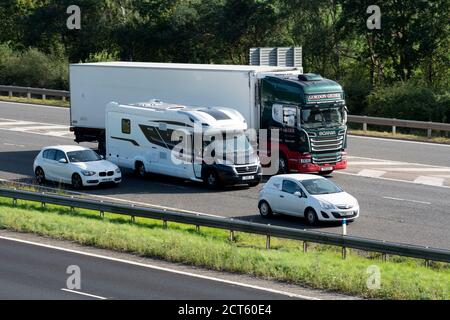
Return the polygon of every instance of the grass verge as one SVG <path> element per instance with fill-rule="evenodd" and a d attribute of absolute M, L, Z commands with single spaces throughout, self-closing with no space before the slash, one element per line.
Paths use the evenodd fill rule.
<path fill-rule="evenodd" d="M 41 105 L 47 105 L 61 107 L 66 107 L 66 108 L 70 107 L 70 102 L 66 100 L 66 101 L 55 99 L 38 99 L 34 98 L 18 97 L 0 96 L 0 101 L 13 102 L 32 104 Z"/>
<path fill-rule="evenodd" d="M 74 241 L 80 244 L 109 249 L 217 270 L 248 274 L 263 278 L 279 280 L 301 285 L 371 298 L 400 299 L 450 299 L 450 270 L 447 264 L 435 264 L 430 268 L 425 268 L 421 260 L 398 258 L 384 262 L 379 259 L 364 257 L 351 251 L 346 260 L 341 260 L 340 249 L 323 246 L 314 246 L 306 254 L 301 251 L 302 244 L 297 241 L 273 239 L 271 251 L 264 249 L 264 237 L 239 233 L 234 242 L 229 241 L 227 231 L 205 228 L 196 233 L 194 227 L 171 223 L 168 229 L 164 229 L 160 221 L 145 219 L 137 219 L 135 223 L 126 218 L 107 213 L 104 218 L 99 218 L 98 213 L 82 210 L 72 212 L 68 209 L 49 205 L 44 209 L 38 205 L 21 201 L 19 205 L 13 207 L 11 199 L 0 198 L 0 228 L 23 232 L 33 233 L 54 238 Z M 370 275 L 367 267 L 377 265 L 381 273 L 381 285 L 379 289 L 368 289 L 367 284 Z"/>

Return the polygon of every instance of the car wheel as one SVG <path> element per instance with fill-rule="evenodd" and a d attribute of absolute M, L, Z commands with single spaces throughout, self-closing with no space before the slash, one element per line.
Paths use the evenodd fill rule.
<path fill-rule="evenodd" d="M 308 209 L 305 214 L 305 217 L 309 225 L 316 225 L 318 221 L 318 218 L 316 212 L 312 209 Z"/>
<path fill-rule="evenodd" d="M 279 166 L 277 175 L 278 174 L 284 174 L 288 173 L 288 164 L 286 158 L 282 155 L 280 155 L 279 160 Z"/>
<path fill-rule="evenodd" d="M 46 180 L 45 178 L 45 174 L 42 168 L 38 167 L 35 171 L 35 177 L 38 184 L 41 185 L 45 184 Z"/>
<path fill-rule="evenodd" d="M 262 201 L 259 206 L 260 215 L 265 218 L 268 218 L 272 216 L 273 214 L 272 210 L 270 206 L 266 201 Z"/>
<path fill-rule="evenodd" d="M 145 166 L 142 162 L 138 162 L 136 165 L 136 173 L 139 177 L 144 178 L 146 177 L 146 171 Z"/>
<path fill-rule="evenodd" d="M 219 179 L 216 172 L 214 170 L 210 170 L 206 173 L 205 178 L 205 183 L 209 188 L 213 189 L 217 189 L 219 185 Z"/>
<path fill-rule="evenodd" d="M 76 174 L 75 173 L 72 177 L 72 185 L 73 189 L 78 190 L 82 189 L 83 185 L 82 179 L 81 179 L 80 175 Z"/>

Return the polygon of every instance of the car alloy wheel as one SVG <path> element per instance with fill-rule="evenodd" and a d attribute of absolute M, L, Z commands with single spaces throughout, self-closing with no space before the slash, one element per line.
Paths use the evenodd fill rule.
<path fill-rule="evenodd" d="M 308 222 L 310 225 L 314 225 L 316 224 L 318 220 L 317 215 L 314 210 L 311 209 L 306 212 L 306 218 Z"/>
<path fill-rule="evenodd" d="M 76 190 L 78 190 L 82 188 L 83 186 L 82 180 L 80 176 L 78 174 L 74 174 L 72 177 L 72 187 Z"/>
<path fill-rule="evenodd" d="M 39 185 L 41 185 L 45 183 L 45 175 L 44 171 L 41 168 L 37 168 L 35 174 L 36 180 Z"/>
<path fill-rule="evenodd" d="M 260 212 L 261 216 L 265 217 L 266 218 L 271 216 L 272 215 L 272 211 L 268 203 L 264 201 L 260 204 Z"/>

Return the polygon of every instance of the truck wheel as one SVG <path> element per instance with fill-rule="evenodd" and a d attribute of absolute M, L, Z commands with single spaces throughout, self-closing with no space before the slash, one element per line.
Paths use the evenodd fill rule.
<path fill-rule="evenodd" d="M 214 170 L 210 170 L 206 173 L 204 181 L 207 186 L 212 189 L 217 189 L 219 185 L 219 181 L 220 182 L 217 174 Z"/>
<path fill-rule="evenodd" d="M 288 173 L 288 163 L 284 155 L 280 155 L 279 160 L 279 167 L 277 175 L 278 174 L 284 174 Z"/>
<path fill-rule="evenodd" d="M 142 178 L 145 178 L 146 176 L 146 172 L 145 165 L 141 162 L 137 162 L 136 165 L 135 171 L 138 176 Z"/>
<path fill-rule="evenodd" d="M 82 189 L 83 185 L 83 183 L 81 178 L 78 174 L 74 173 L 72 177 L 72 185 L 73 189 L 78 190 Z"/>

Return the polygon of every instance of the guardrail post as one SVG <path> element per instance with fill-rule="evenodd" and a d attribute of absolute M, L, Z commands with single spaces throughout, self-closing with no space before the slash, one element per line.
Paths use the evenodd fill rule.
<path fill-rule="evenodd" d="M 308 249 L 308 242 L 307 241 L 303 241 L 303 252 L 306 253 L 307 253 Z"/>
<path fill-rule="evenodd" d="M 27 96 L 28 97 L 26 98 L 31 99 L 31 93 L 28 89 Z"/>
<path fill-rule="evenodd" d="M 387 254 L 386 253 L 382 253 L 382 261 L 385 262 L 387 261 Z"/>
<path fill-rule="evenodd" d="M 66 100 L 66 98 L 63 94 L 62 99 L 62 101 L 65 102 Z"/>
<path fill-rule="evenodd" d="M 103 218 L 104 218 L 104 211 L 100 211 L 100 217 Z"/>
<path fill-rule="evenodd" d="M 131 216 L 131 221 L 134 222 L 135 222 L 135 216 Z"/>
<path fill-rule="evenodd" d="M 430 265 L 430 261 L 429 260 L 425 260 L 425 266 L 427 269 Z"/>
<path fill-rule="evenodd" d="M 396 135 L 396 127 L 394 124 L 392 127 L 392 134 L 395 135 Z"/>
<path fill-rule="evenodd" d="M 366 132 L 367 132 L 367 128 L 368 130 L 367 125 L 367 124 L 366 120 L 364 120 L 363 125 L 363 131 Z M 367 118 L 367 116 L 364 116 L 364 118 Z"/>
<path fill-rule="evenodd" d="M 166 229 L 168 228 L 167 221 L 168 220 L 163 220 L 163 228 Z"/>
<path fill-rule="evenodd" d="M 42 99 L 45 100 L 46 100 L 46 95 L 44 94 L 42 94 Z"/>
<path fill-rule="evenodd" d="M 272 236 L 268 235 L 266 237 L 266 249 L 270 249 L 270 245 L 271 237 Z"/>
<path fill-rule="evenodd" d="M 17 204 L 17 199 L 13 198 L 13 206 L 16 206 Z"/>
<path fill-rule="evenodd" d="M 432 137 L 432 129 L 430 128 L 428 129 L 427 130 L 427 137 L 430 138 Z"/>
<path fill-rule="evenodd" d="M 234 230 L 230 230 L 230 242 L 234 242 L 235 241 L 235 237 Z"/>
<path fill-rule="evenodd" d="M 11 99 L 13 97 L 13 93 L 14 92 L 10 91 L 9 90 L 8 95 Z"/>

